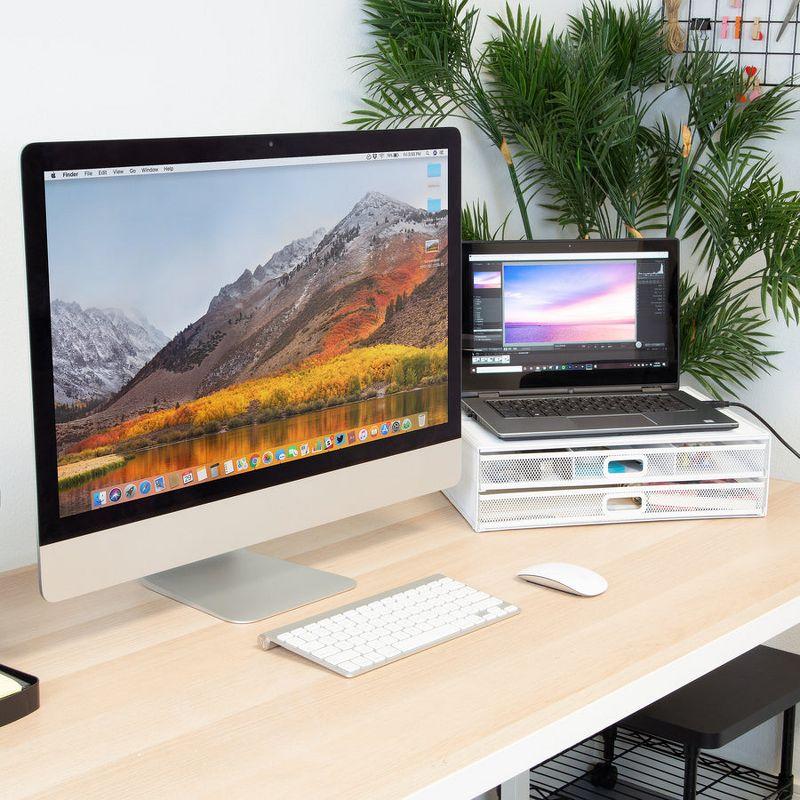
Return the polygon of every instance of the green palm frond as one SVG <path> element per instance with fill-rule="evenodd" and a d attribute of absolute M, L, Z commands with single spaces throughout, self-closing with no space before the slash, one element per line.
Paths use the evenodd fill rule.
<path fill-rule="evenodd" d="M 620 164 L 626 159 L 620 150 L 629 148 L 631 135 L 636 135 L 635 115 L 619 86 L 609 82 L 601 65 L 608 57 L 593 51 L 591 63 L 586 59 L 563 59 L 568 68 L 561 87 L 551 89 L 539 119 L 533 119 L 513 133 L 519 145 L 519 160 L 523 176 L 523 187 L 532 194 L 545 190 L 551 199 L 546 205 L 556 211 L 556 219 L 563 226 L 576 226 L 581 237 L 596 232 L 608 237 L 615 235 L 603 208 L 613 182 L 607 181 L 612 171 L 619 177 L 627 169 Z"/>
<path fill-rule="evenodd" d="M 477 21 L 477 11 L 467 6 L 466 0 L 451 3 L 446 0 L 365 0 L 363 4 L 366 22 L 374 41 L 373 50 L 356 57 L 357 67 L 362 72 L 369 97 L 365 99 L 363 108 L 355 112 L 349 123 L 362 127 L 374 127 L 383 123 L 398 125 L 413 122 L 438 124 L 447 116 L 459 112 L 464 115 L 474 113 L 476 105 L 470 73 L 474 65 L 471 49 Z M 484 114 L 478 113 L 473 120 L 487 135 L 496 136 L 495 126 L 488 124 Z"/>
<path fill-rule="evenodd" d="M 637 221 L 635 227 L 643 233 L 653 230 L 659 233 L 663 232 L 668 224 L 668 211 L 670 195 L 677 182 L 681 163 L 681 150 L 666 117 L 663 113 L 650 127 L 642 127 L 641 132 L 645 139 L 645 145 L 649 160 L 647 168 L 642 170 L 643 174 L 638 189 L 639 204 Z"/>
<path fill-rule="evenodd" d="M 688 104 L 687 123 L 700 144 L 704 146 L 711 142 L 724 122 L 729 119 L 731 114 L 735 114 L 747 89 L 746 79 L 735 63 L 723 54 L 710 50 L 708 43 L 698 37 L 695 42 L 696 51 L 684 55 L 676 72 L 675 81 L 684 91 Z"/>
<path fill-rule="evenodd" d="M 540 20 L 518 6 L 515 12 L 510 5 L 506 5 L 505 14 L 490 17 L 499 33 L 490 39 L 486 48 L 486 81 L 495 103 L 507 124 L 510 135 L 528 125 L 541 123 L 546 112 L 548 99 L 554 91 L 563 87 L 569 74 L 567 51 L 563 39 L 555 36 L 552 31 L 544 35 Z"/>
<path fill-rule="evenodd" d="M 711 290 L 728 292 L 737 299 L 755 292 L 759 293 L 763 315 L 771 311 L 777 317 L 797 321 L 800 316 L 800 193 L 786 190 L 769 157 L 744 146 L 730 152 L 714 145 L 709 152 L 709 159 L 697 170 L 691 201 L 693 211 L 686 228 L 687 235 L 696 237 L 695 251 L 709 274 L 707 284 Z"/>
<path fill-rule="evenodd" d="M 751 217 L 750 186 L 758 187 L 771 175 L 768 161 L 754 153 L 738 149 L 733 155 L 713 145 L 709 149 L 708 160 L 697 168 L 692 177 L 691 191 L 687 201 L 692 211 L 685 229 L 685 235 L 689 237 L 697 236 L 695 251 L 709 271 L 718 267 L 730 271 L 734 271 L 755 253 L 742 249 L 739 235 L 743 232 L 744 216 Z"/>
<path fill-rule="evenodd" d="M 569 17 L 568 34 L 577 48 L 588 42 L 597 50 L 606 54 L 608 58 L 607 76 L 613 81 L 618 82 L 623 89 L 642 93 L 662 83 L 671 63 L 671 56 L 664 47 L 663 28 L 659 15 L 654 14 L 650 4 L 641 0 L 635 5 L 624 9 L 615 6 L 607 0 L 594 0 L 585 5 L 579 14 Z"/>
<path fill-rule="evenodd" d="M 757 99 L 731 106 L 723 118 L 719 131 L 719 146 L 727 151 L 756 142 L 772 139 L 782 131 L 782 124 L 792 118 L 797 104 L 794 88 L 785 82 L 761 94 Z"/>
<path fill-rule="evenodd" d="M 767 349 L 771 335 L 765 330 L 768 320 L 749 305 L 745 296 L 732 300 L 724 295 L 713 298 L 698 289 L 684 276 L 681 282 L 681 370 L 691 375 L 711 394 L 718 397 L 722 394 L 736 395 L 737 390 L 745 387 L 747 381 L 751 381 L 774 368 L 772 358 L 780 352 Z"/>
<path fill-rule="evenodd" d="M 510 212 L 506 216 L 501 224 L 493 229 L 490 223 L 486 202 L 480 203 L 476 201 L 462 208 L 461 219 L 462 241 L 489 241 L 505 238 L 505 234 Z"/>

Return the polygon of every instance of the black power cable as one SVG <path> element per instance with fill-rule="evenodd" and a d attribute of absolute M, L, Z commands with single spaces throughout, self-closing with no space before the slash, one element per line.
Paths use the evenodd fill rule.
<path fill-rule="evenodd" d="M 800 452 L 789 444 L 762 416 L 748 406 L 737 401 L 728 401 L 720 400 L 718 401 L 706 401 L 706 404 L 713 408 L 722 408 L 735 407 L 740 408 L 746 411 L 754 417 L 770 431 L 780 443 L 796 457 L 800 460 Z"/>

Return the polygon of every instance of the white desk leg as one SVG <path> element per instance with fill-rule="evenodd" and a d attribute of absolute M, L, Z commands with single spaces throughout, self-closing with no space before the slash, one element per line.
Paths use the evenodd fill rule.
<path fill-rule="evenodd" d="M 501 800 L 528 800 L 530 795 L 529 782 L 529 771 L 526 771 L 505 782 L 501 786 Z"/>

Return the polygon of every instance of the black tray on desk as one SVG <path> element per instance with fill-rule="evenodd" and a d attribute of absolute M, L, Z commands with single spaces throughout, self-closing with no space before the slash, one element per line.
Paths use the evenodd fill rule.
<path fill-rule="evenodd" d="M 20 681 L 25 684 L 21 691 L 0 699 L 0 726 L 4 726 L 21 718 L 31 713 L 39 708 L 39 681 L 37 677 L 0 664 L 0 671 Z"/>

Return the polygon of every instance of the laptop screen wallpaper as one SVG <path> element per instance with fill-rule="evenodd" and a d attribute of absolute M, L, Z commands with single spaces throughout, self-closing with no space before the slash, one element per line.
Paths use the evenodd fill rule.
<path fill-rule="evenodd" d="M 587 262 L 514 263 L 503 265 L 502 295 L 504 343 L 511 345 L 566 344 L 589 342 L 631 342 L 637 339 L 636 319 L 637 266 L 635 261 Z"/>

